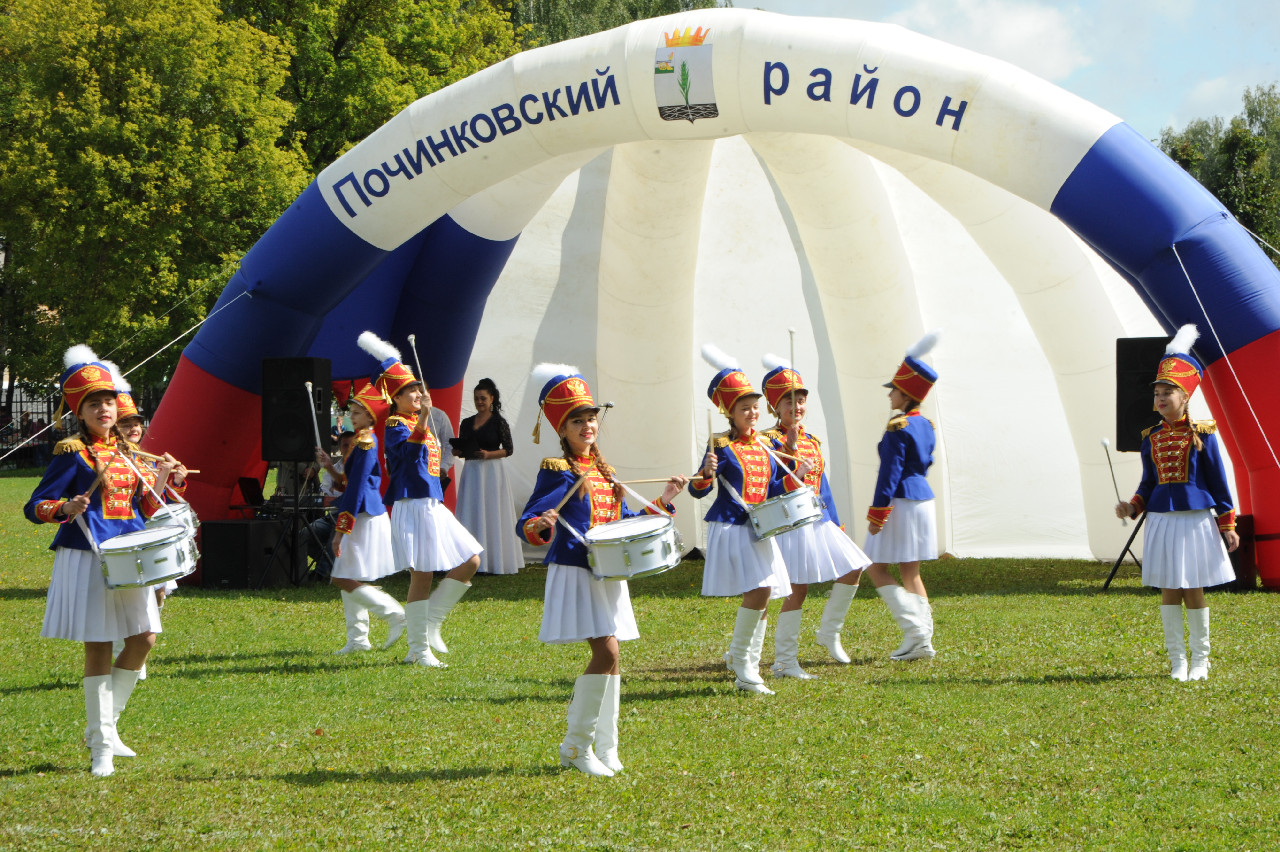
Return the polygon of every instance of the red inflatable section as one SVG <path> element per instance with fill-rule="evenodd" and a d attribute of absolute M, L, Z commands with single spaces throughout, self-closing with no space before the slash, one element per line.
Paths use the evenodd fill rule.
<path fill-rule="evenodd" d="M 1261 583 L 1268 588 L 1280 588 L 1280 470 L 1275 459 L 1280 455 L 1280 434 L 1274 433 L 1274 424 L 1280 424 L 1280 395 L 1275 393 L 1253 394 L 1245 401 L 1237 381 L 1255 388 L 1274 387 L 1276 367 L 1280 362 L 1280 330 L 1255 341 L 1230 354 L 1230 366 L 1224 357 L 1207 368 L 1204 389 L 1206 399 L 1220 425 L 1231 423 L 1229 433 L 1222 429 L 1224 444 L 1232 458 L 1239 492 L 1236 496 L 1239 511 L 1253 515 L 1256 559 Z"/>

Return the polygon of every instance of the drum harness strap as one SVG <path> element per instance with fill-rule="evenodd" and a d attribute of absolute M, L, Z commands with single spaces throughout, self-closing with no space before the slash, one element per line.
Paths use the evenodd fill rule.
<path fill-rule="evenodd" d="M 120 456 L 125 462 L 134 474 L 138 477 L 139 481 L 146 485 L 158 504 L 162 505 L 166 502 L 160 493 L 157 492 L 152 484 L 148 483 L 139 470 L 134 464 L 127 454 L 122 453 Z"/>
<path fill-rule="evenodd" d="M 100 549 L 93 536 L 82 514 L 76 514 L 75 519 L 82 532 L 99 562 L 103 561 Z"/>
<path fill-rule="evenodd" d="M 670 513 L 663 508 L 652 503 L 625 484 L 614 480 L 626 493 L 634 497 L 647 507 L 664 516 L 670 517 Z M 575 538 L 585 548 L 589 548 L 589 544 L 581 534 L 564 520 L 562 515 L 557 519 Z M 570 495 L 577 488 L 581 481 L 581 479 L 570 488 Z M 741 499 L 733 489 L 725 483 L 737 498 L 741 503 Z"/>

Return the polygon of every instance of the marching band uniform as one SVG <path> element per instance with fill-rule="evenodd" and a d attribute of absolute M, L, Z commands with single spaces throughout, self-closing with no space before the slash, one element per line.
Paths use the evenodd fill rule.
<path fill-rule="evenodd" d="M 431 572 L 448 571 L 477 561 L 483 548 L 444 505 L 440 477 L 441 447 L 428 426 L 429 416 L 421 411 L 417 417 L 393 412 L 386 421 L 384 454 L 390 481 L 383 503 L 393 508 L 391 522 L 395 570 L 406 569 L 426 575 L 429 584 Z M 403 662 L 430 667 L 447 667 L 432 652 L 448 653 L 439 630 L 446 616 L 472 585 L 446 576 L 427 600 L 409 600 L 404 609 L 410 651 Z M 367 330 L 359 336 L 359 345 L 380 361 L 382 371 L 377 383 L 387 398 L 392 400 L 402 391 L 420 382 L 400 359 L 399 351 Z"/>
<path fill-rule="evenodd" d="M 382 498 L 376 434 L 372 426 L 358 431 L 353 447 L 342 465 L 347 486 L 334 503 L 336 511 L 335 536 L 342 535 L 341 554 L 334 562 L 330 580 L 348 580 L 360 583 L 355 589 L 340 591 L 347 627 L 347 642 L 336 655 L 371 650 L 368 636 L 370 611 L 388 624 L 388 636 L 382 648 L 390 648 L 405 631 L 405 611 L 389 594 L 369 584 L 396 573 L 391 531 L 391 522 Z M 363 407 L 376 424 L 387 419 L 390 404 L 377 385 L 364 386 L 352 397 L 351 404 Z"/>
<path fill-rule="evenodd" d="M 841 663 L 851 662 L 841 645 L 840 635 L 850 604 L 857 591 L 856 578 L 871 561 L 845 532 L 839 521 L 825 466 L 820 439 L 806 431 L 802 423 L 797 424 L 798 435 L 795 447 L 787 444 L 788 432 L 780 425 L 762 433 L 775 450 L 806 460 L 812 467 L 803 480 L 821 499 L 824 514 L 821 520 L 783 533 L 776 538 L 792 584 L 807 584 L 833 581 L 854 573 L 854 582 L 834 584 L 816 633 L 817 642 L 826 647 L 832 658 Z M 779 613 L 775 630 L 775 661 L 772 668 L 774 675 L 812 679 L 797 663 L 801 609 Z M 762 385 L 770 411 L 775 414 L 784 398 L 809 394 L 801 376 L 788 365 L 776 364 L 766 374 Z"/>
<path fill-rule="evenodd" d="M 1166 590 L 1196 590 L 1202 600 L 1202 588 L 1229 582 L 1235 577 L 1221 534 L 1235 529 L 1235 511 L 1213 421 L 1191 421 L 1183 406 L 1180 417 L 1170 419 L 1163 410 L 1161 423 L 1144 431 L 1140 452 L 1144 472 L 1134 497 L 1124 507 L 1131 518 L 1147 512 L 1142 571 L 1142 584 Z M 1190 635 L 1191 665 L 1188 673 L 1183 630 L 1182 602 L 1161 605 L 1162 625 L 1174 680 L 1207 680 L 1210 648 L 1208 606 L 1193 608 L 1191 600 L 1186 600 L 1186 620 Z M 1160 364 L 1154 385 L 1169 385 L 1182 390 L 1188 402 L 1202 380 L 1203 368 L 1189 350 L 1198 336 L 1195 325 L 1185 325 L 1172 340 Z"/>
<path fill-rule="evenodd" d="M 660 514 L 653 507 L 633 512 L 619 496 L 610 470 L 601 470 L 598 455 L 591 454 L 544 458 L 532 493 L 518 521 L 515 531 L 533 546 L 551 545 L 543 561 L 548 567 L 539 640 L 555 645 L 612 637 L 619 641 L 636 640 L 639 636 L 626 580 L 603 581 L 592 576 L 584 534 L 593 526 L 645 514 Z M 621 674 L 583 674 L 577 678 L 568 712 L 568 731 L 559 749 L 563 766 L 571 765 L 590 775 L 610 776 L 624 769 L 617 756 Z M 598 412 L 585 379 L 570 366 L 544 364 L 534 369 L 535 382 L 548 375 L 539 396 L 540 409 L 557 435 L 573 414 Z M 538 522 L 549 509 L 558 511 L 558 523 L 566 526 L 570 533 Z M 571 489 L 581 492 L 560 504 Z M 674 514 L 674 506 L 665 503 L 666 514 Z"/>
<path fill-rule="evenodd" d="M 50 548 L 55 554 L 41 636 L 86 643 L 86 670 L 91 644 L 159 633 L 161 628 L 155 597 L 149 587 L 109 589 L 87 532 L 95 544 L 143 528 L 145 519 L 161 507 L 120 455 L 129 447 L 115 431 L 114 422 L 104 436 L 83 425 L 80 434 L 57 442 L 51 463 L 23 510 L 31 522 L 60 524 Z M 102 777 L 114 773 L 113 757 L 135 755 L 120 741 L 115 727 L 138 680 L 138 671 L 113 666 L 108 673 L 83 677 L 87 723 L 85 740 L 92 753 L 92 774 Z M 92 395 L 116 389 L 110 369 L 86 346 L 74 346 L 63 356 L 66 369 L 60 380 L 64 404 L 79 419 L 81 405 Z M 71 499 L 91 491 L 88 508 L 74 520 L 67 513 Z"/>
<path fill-rule="evenodd" d="M 772 695 L 758 674 L 767 624 L 767 599 L 786 598 L 792 591 L 784 561 L 773 537 L 758 540 L 748 522 L 748 515 L 742 504 L 755 505 L 800 487 L 781 464 L 776 464 L 760 443 L 759 434 L 753 429 L 730 438 L 728 434 L 715 436 L 708 455 L 715 455 L 715 474 L 708 474 L 706 465 L 689 484 L 689 493 L 699 500 L 707 495 L 718 478 L 722 483 L 704 520 L 708 522 L 707 545 L 701 593 L 705 596 L 733 597 L 768 588 L 769 592 L 764 608 L 757 610 L 744 605 L 738 609 L 728 659 L 738 689 Z M 714 346 L 704 345 L 703 358 L 719 369 L 708 388 L 708 397 L 731 422 L 735 404 L 742 399 L 759 399 L 747 376 Z"/>
<path fill-rule="evenodd" d="M 866 517 L 875 535 L 868 535 L 865 552 L 875 565 L 914 563 L 938 558 L 934 495 L 926 479 L 935 446 L 935 426 L 917 409 L 937 380 L 937 373 L 919 358 L 932 349 L 938 335 L 933 331 L 911 348 L 891 381 L 884 386 L 898 390 L 912 402 L 904 411 L 895 410 L 879 443 L 880 466 L 871 507 Z M 885 602 L 904 635 L 904 642 L 889 656 L 900 661 L 934 657 L 932 611 L 927 599 L 900 586 L 889 577 L 887 582 L 877 586 L 877 592 Z"/>

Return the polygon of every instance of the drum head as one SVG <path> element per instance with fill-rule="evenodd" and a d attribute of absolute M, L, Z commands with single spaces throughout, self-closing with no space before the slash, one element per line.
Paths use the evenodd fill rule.
<path fill-rule="evenodd" d="M 588 542 L 607 541 L 646 535 L 660 531 L 673 522 L 669 517 L 657 515 L 643 515 L 611 522 L 591 528 L 585 535 Z"/>
<path fill-rule="evenodd" d="M 138 548 L 180 540 L 188 533 L 183 526 L 160 526 L 149 529 L 145 529 L 112 537 L 100 545 L 100 549 L 105 552 L 130 551 Z"/>

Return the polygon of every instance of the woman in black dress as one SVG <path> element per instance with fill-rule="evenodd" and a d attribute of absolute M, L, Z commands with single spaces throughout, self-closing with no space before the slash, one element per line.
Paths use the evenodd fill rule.
<path fill-rule="evenodd" d="M 523 564 L 521 545 L 514 534 L 515 516 L 513 500 L 503 460 L 514 452 L 510 428 L 502 414 L 500 393 L 491 378 L 483 378 L 472 392 L 476 414 L 461 421 L 458 437 L 454 443 L 455 455 L 463 460 L 456 515 L 483 547 L 479 572 L 491 574 L 516 574 Z"/>

